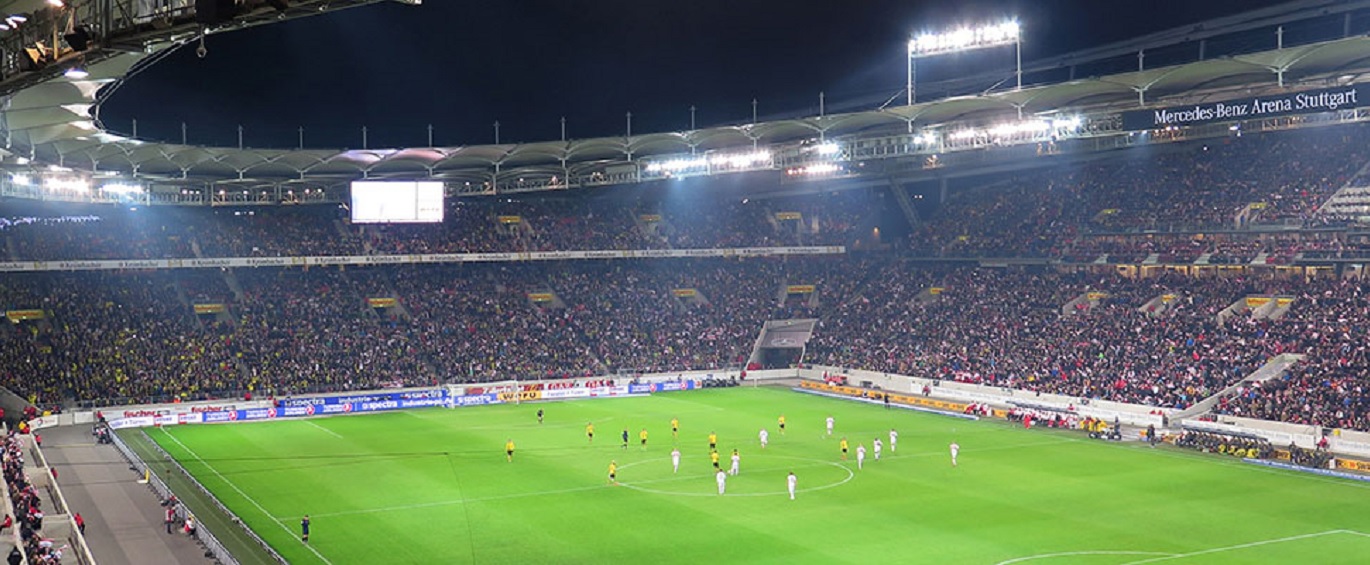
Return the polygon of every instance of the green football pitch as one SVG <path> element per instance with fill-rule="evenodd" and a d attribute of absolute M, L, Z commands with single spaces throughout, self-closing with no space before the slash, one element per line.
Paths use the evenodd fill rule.
<path fill-rule="evenodd" d="M 1092 441 L 1072 432 L 1021 429 L 1001 421 L 969 421 L 766 388 L 737 388 L 627 398 L 414 411 L 246 424 L 183 426 L 146 432 L 291 563 L 811 563 L 854 562 L 1111 565 L 1150 563 L 1366 563 L 1370 555 L 1370 484 L 1257 467 L 1226 458 L 1170 449 Z M 849 438 L 852 447 L 888 437 L 891 427 L 899 431 L 898 449 L 858 470 L 855 460 L 840 459 L 837 435 Z M 725 470 L 732 448 L 741 450 L 741 471 L 718 496 L 708 449 L 709 432 L 717 432 Z M 299 521 L 305 513 L 313 518 L 310 543 L 299 540 Z M 785 478 L 792 470 L 799 479 L 797 499 L 788 498 Z M 672 445 L 683 453 L 679 473 L 671 472 Z M 948 444 L 961 445 L 959 467 L 951 466 Z M 608 483 L 607 466 L 617 460 L 619 485 Z M 517 445 L 513 462 L 506 461 L 503 445 L 511 438 Z M 762 451 L 757 436 L 762 427 L 770 431 L 770 446 Z M 836 418 L 835 438 L 824 434 L 824 419 Z M 646 427 L 650 435 L 646 449 L 639 447 L 638 432 Z M 672 438 L 669 421 L 680 419 L 680 438 Z M 784 413 L 789 428 L 783 436 L 775 424 Z M 593 444 L 585 436 L 586 422 L 596 425 Z M 628 449 L 620 447 L 624 428 L 631 434 Z M 545 424 L 535 421 L 538 408 L 546 410 Z"/>

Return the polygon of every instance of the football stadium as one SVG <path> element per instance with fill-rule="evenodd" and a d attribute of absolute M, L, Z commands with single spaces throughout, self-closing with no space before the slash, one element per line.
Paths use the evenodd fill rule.
<path fill-rule="evenodd" d="M 1370 557 L 1370 141 L 1370 1 L 1267 1 L 1218 14 L 1048 54 L 1039 47 L 1050 26 L 1015 15 L 919 22 L 893 49 L 897 71 L 873 97 L 817 94 L 815 107 L 762 111 L 755 97 L 744 115 L 661 129 L 627 111 L 615 133 L 582 137 L 505 132 L 457 144 L 427 142 L 373 147 L 374 124 L 356 129 L 359 148 L 308 141 L 303 126 L 273 147 L 192 138 L 186 122 L 170 137 L 119 125 L 104 111 L 139 74 L 208 56 L 235 37 L 281 26 L 330 26 L 344 16 L 438 18 L 434 0 L 8 0 L 0 3 L 0 310 L 0 414 L 4 427 L 0 546 L 9 564 L 694 563 L 903 563 L 1111 565 L 1154 563 L 1365 563 Z"/>

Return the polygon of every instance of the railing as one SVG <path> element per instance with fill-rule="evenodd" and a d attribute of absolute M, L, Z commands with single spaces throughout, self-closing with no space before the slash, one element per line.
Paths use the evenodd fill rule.
<path fill-rule="evenodd" d="M 126 460 L 139 472 L 148 478 L 148 485 L 161 501 L 165 502 L 171 499 L 174 494 L 169 486 L 131 449 L 122 440 L 116 432 L 109 434 L 115 447 Z M 196 527 L 196 537 L 219 562 L 225 565 L 239 565 L 239 562 L 202 522 L 197 522 Z M 240 519 L 230 511 L 212 494 L 153 441 L 149 437 L 148 442 L 169 461 L 216 505 L 222 512 L 231 517 L 235 523 L 242 523 Z M 248 528 L 244 527 L 244 531 L 280 564 L 287 564 L 286 560 L 277 553 L 264 541 Z M 179 518 L 184 519 L 190 515 L 188 508 L 183 504 L 177 506 L 176 511 Z"/>

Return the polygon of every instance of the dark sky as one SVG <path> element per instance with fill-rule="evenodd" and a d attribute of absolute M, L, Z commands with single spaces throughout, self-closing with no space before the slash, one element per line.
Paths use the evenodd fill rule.
<path fill-rule="evenodd" d="M 493 122 L 500 121 L 503 142 L 558 139 L 559 117 L 565 116 L 572 139 L 624 133 L 626 111 L 633 111 L 633 133 L 687 129 L 690 105 L 698 106 L 698 126 L 750 120 L 752 98 L 757 98 L 761 117 L 816 113 L 819 91 L 826 91 L 829 109 L 869 109 L 902 90 L 905 77 L 903 50 L 911 31 L 1016 16 L 1024 27 L 1024 60 L 1087 48 L 1177 26 L 1279 3 L 1273 0 L 688 0 L 427 0 L 420 6 L 386 3 L 210 37 L 208 58 L 197 59 L 192 48 L 183 49 L 130 81 L 104 106 L 101 117 L 109 129 L 128 133 L 131 119 L 138 119 L 140 137 L 179 141 L 179 122 L 188 122 L 191 143 L 234 145 L 238 123 L 244 126 L 247 145 L 289 147 L 296 143 L 296 127 L 304 126 L 308 146 L 360 147 L 362 125 L 369 126 L 371 147 L 426 144 L 425 125 L 433 123 L 438 146 L 493 142 Z M 989 69 L 1011 65 L 1011 49 L 933 61 L 919 72 L 930 81 L 970 68 Z"/>

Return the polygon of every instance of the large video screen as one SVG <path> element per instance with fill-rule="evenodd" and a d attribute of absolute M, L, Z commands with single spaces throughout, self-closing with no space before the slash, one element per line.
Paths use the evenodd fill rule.
<path fill-rule="evenodd" d="M 356 181 L 351 184 L 351 218 L 354 223 L 441 223 L 444 218 L 444 187 L 442 182 L 390 181 Z"/>

